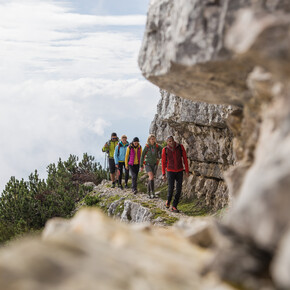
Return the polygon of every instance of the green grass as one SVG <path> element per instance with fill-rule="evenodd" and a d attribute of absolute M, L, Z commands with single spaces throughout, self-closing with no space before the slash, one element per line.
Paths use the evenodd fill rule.
<path fill-rule="evenodd" d="M 192 199 L 194 200 L 181 200 L 179 204 L 178 205 L 178 209 L 185 214 L 189 216 L 205 216 L 210 214 L 210 209 L 207 207 L 203 205 L 202 205 L 200 201 L 196 199 Z"/>
<path fill-rule="evenodd" d="M 164 223 L 168 225 L 172 225 L 173 224 L 180 219 L 176 218 L 178 217 L 173 217 L 169 215 L 168 214 L 166 211 L 162 210 L 159 208 L 155 208 L 150 211 L 153 213 L 153 219 L 157 219 L 157 218 L 161 217 Z"/>
<path fill-rule="evenodd" d="M 164 185 L 160 187 L 155 190 L 157 193 L 159 190 L 160 194 L 159 192 L 159 197 L 164 200 L 167 200 L 168 186 L 166 183 L 165 185 Z"/>
<path fill-rule="evenodd" d="M 173 217 L 168 215 L 168 217 L 164 220 L 165 224 L 169 225 L 170 227 L 172 225 L 179 220 L 177 217 Z"/>
<path fill-rule="evenodd" d="M 137 184 L 137 188 L 138 192 L 148 193 L 147 192 L 147 187 L 144 182 L 142 182 L 138 181 Z"/>
<path fill-rule="evenodd" d="M 150 208 L 150 209 L 156 207 L 156 205 L 152 202 L 142 202 L 141 204 L 143 207 Z"/>

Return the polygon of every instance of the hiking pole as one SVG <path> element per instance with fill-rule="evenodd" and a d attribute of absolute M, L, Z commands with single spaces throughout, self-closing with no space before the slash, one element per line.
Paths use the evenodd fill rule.
<path fill-rule="evenodd" d="M 109 156 L 110 155 L 106 154 L 106 165 L 107 163 L 106 167 L 107 175 L 107 180 L 110 180 L 109 167 L 109 163 L 108 165 L 109 161 Z"/>

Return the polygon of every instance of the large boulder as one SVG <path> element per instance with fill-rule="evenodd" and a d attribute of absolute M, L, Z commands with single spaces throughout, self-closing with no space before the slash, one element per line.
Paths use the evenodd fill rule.
<path fill-rule="evenodd" d="M 202 267 L 212 255 L 211 251 L 207 251 L 193 244 L 197 239 L 193 240 L 193 236 L 180 230 L 143 226 L 129 225 L 109 218 L 99 211 L 89 209 L 80 211 L 72 220 L 53 219 L 48 222 L 43 232 L 42 239 L 36 238 L 15 243 L 0 251 L 0 288 L 4 290 L 47 290 L 51 289 L 63 290 L 101 289 L 112 290 L 159 289 L 163 290 L 188 289 L 206 290 L 210 289 L 229 290 L 234 289 L 222 282 L 215 276 L 202 277 L 201 273 Z M 203 234 L 199 234 L 198 242 L 208 240 Z M 203 232 L 205 231 L 203 222 Z"/>
<path fill-rule="evenodd" d="M 139 65 L 144 76 L 149 80 L 160 87 L 178 96 L 198 101 L 220 104 L 228 104 L 243 105 L 251 96 L 247 90 L 246 81 L 247 77 L 256 64 L 263 64 L 267 61 L 266 68 L 281 74 L 285 71 L 289 71 L 287 64 L 290 58 L 288 47 L 289 37 L 287 30 L 289 26 L 289 18 L 286 13 L 290 11 L 289 1 L 285 0 L 276 1 L 252 0 L 209 0 L 205 1 L 197 0 L 156 0 L 150 2 L 146 29 L 139 57 Z M 238 57 L 235 52 L 239 53 Z"/>
<path fill-rule="evenodd" d="M 230 242 L 227 248 L 227 242 L 217 259 L 215 268 L 225 279 L 257 289 L 261 287 L 253 283 L 247 284 L 253 276 L 262 280 L 269 276 L 271 269 L 278 269 L 277 263 L 272 268 L 271 264 L 276 255 L 285 234 L 290 225 L 289 213 L 290 203 L 290 84 L 290 2 L 286 0 L 222 0 L 218 1 L 184 0 L 177 1 L 169 0 L 151 1 L 148 14 L 147 26 L 139 58 L 139 65 L 144 76 L 153 83 L 173 94 L 195 101 L 201 101 L 216 104 L 238 105 L 242 109 L 234 111 L 228 118 L 228 125 L 234 135 L 233 148 L 236 163 L 225 175 L 232 201 L 231 210 L 222 231 Z M 277 270 L 273 270 L 276 284 L 287 285 L 287 279 L 279 280 L 282 275 L 277 275 Z"/>

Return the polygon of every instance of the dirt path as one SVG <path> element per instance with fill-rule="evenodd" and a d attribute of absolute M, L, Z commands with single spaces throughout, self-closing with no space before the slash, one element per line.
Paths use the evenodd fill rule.
<path fill-rule="evenodd" d="M 158 197 L 159 198 L 150 199 L 146 193 L 140 192 L 139 192 L 135 195 L 133 194 L 131 189 L 129 189 L 111 188 L 111 182 L 104 180 L 101 184 L 95 187 L 95 191 L 103 195 L 124 197 L 132 200 L 146 207 L 147 206 L 151 208 L 158 208 L 166 212 L 169 216 L 174 217 L 178 219 L 186 219 L 191 218 L 188 216 L 181 212 L 177 213 L 172 212 L 171 210 L 166 208 L 164 200 Z"/>

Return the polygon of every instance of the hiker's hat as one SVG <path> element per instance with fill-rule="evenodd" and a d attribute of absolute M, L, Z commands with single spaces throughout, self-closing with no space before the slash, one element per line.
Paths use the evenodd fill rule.
<path fill-rule="evenodd" d="M 134 137 L 133 142 L 139 142 L 139 138 L 138 137 Z"/>
<path fill-rule="evenodd" d="M 126 135 L 122 135 L 121 138 L 122 139 L 123 138 L 127 138 L 127 136 Z"/>

